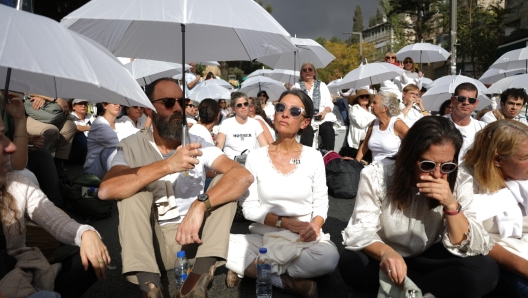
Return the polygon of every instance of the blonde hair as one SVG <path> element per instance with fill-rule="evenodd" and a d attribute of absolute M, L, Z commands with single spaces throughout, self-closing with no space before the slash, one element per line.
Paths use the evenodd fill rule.
<path fill-rule="evenodd" d="M 11 230 L 11 226 L 14 224 L 17 232 L 22 235 L 23 230 L 20 222 L 18 218 L 20 217 L 20 212 L 17 207 L 16 202 L 14 198 L 11 194 L 7 192 L 5 185 L 0 186 L 0 213 L 2 217 L 2 223 L 6 229 Z"/>
<path fill-rule="evenodd" d="M 528 140 L 528 126 L 515 120 L 498 120 L 488 125 L 476 134 L 475 141 L 465 155 L 464 161 L 467 166 L 474 169 L 474 178 L 486 191 L 495 192 L 502 188 L 506 187 L 505 180 L 500 167 L 495 166 L 495 158 L 496 154 L 503 158 L 508 158 L 517 150 L 523 141 Z"/>

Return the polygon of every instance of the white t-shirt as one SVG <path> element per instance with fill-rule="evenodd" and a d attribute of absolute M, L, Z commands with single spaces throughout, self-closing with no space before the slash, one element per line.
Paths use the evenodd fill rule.
<path fill-rule="evenodd" d="M 207 142 L 213 145 L 215 145 L 211 134 L 206 127 L 201 124 L 195 124 L 197 125 L 193 125 L 189 130 L 189 133 L 197 136 L 203 139 Z"/>
<path fill-rule="evenodd" d="M 460 151 L 458 161 L 459 165 L 461 163 L 467 151 L 474 141 L 476 133 L 485 127 L 487 123 L 470 118 L 470 124 L 466 126 L 460 126 L 453 122 L 454 124 L 461 133 L 463 138 L 463 144 Z M 444 116 L 452 121 L 451 114 L 449 114 Z"/>
<path fill-rule="evenodd" d="M 188 87 L 189 84 L 195 80 L 196 80 L 196 76 L 194 73 L 188 72 L 185 75 L 185 79 L 186 85 L 185 83 L 186 93 L 186 98 L 190 98 L 189 97 L 193 92 L 198 83 L 192 88 L 190 90 Z"/>
<path fill-rule="evenodd" d="M 75 125 L 80 126 L 92 126 L 90 125 L 94 122 L 95 118 L 92 114 L 88 113 L 85 116 L 84 120 L 81 120 L 73 110 L 71 113 L 71 114 L 74 120 Z M 88 136 L 89 131 L 86 131 L 84 132 L 85 136 Z"/>
<path fill-rule="evenodd" d="M 415 104 L 414 103 L 405 117 L 402 111 L 398 117 L 398 118 L 402 119 L 405 124 L 410 128 L 414 125 L 414 123 L 420 119 L 424 116 L 420 111 L 420 108 Z M 400 109 L 403 110 L 406 106 L 402 103 L 400 103 Z"/>
<path fill-rule="evenodd" d="M 165 176 L 163 179 L 171 182 L 172 184 L 180 216 L 174 219 L 161 221 L 158 224 L 163 225 L 169 223 L 180 223 L 187 213 L 191 205 L 196 199 L 198 195 L 204 193 L 205 179 L 206 179 L 205 174 L 211 167 L 214 161 L 223 154 L 221 150 L 215 146 L 209 143 L 202 138 L 193 134 L 189 130 L 189 138 L 191 143 L 197 142 L 202 144 L 202 156 L 198 156 L 199 163 L 195 167 L 193 170 L 189 170 L 189 177 L 182 173 L 176 173 Z M 119 150 L 114 158 L 112 162 L 112 166 L 120 165 L 129 166 L 125 159 L 123 151 Z M 153 138 L 150 141 L 151 146 L 162 156 Z"/>
<path fill-rule="evenodd" d="M 368 147 L 372 153 L 372 161 L 381 161 L 387 157 L 391 157 L 397 154 L 401 143 L 401 139 L 395 134 L 394 128 L 395 122 L 400 118 L 396 117 L 391 117 L 390 121 L 386 129 L 382 131 L 379 128 L 379 119 L 376 119 L 374 123 L 371 135 L 368 142 Z"/>
<path fill-rule="evenodd" d="M 246 124 L 241 124 L 237 122 L 235 116 L 222 122 L 219 133 L 223 133 L 226 137 L 223 150 L 228 158 L 232 159 L 236 156 L 241 154 L 244 150 L 248 149 L 250 150 L 254 148 L 257 138 L 263 131 L 262 127 L 258 121 L 248 116 Z"/>
<path fill-rule="evenodd" d="M 189 116 L 186 116 L 187 125 L 188 124 L 197 124 L 197 121 L 193 118 Z"/>
<path fill-rule="evenodd" d="M 266 104 L 263 109 L 266 114 L 267 118 L 268 118 L 273 122 L 274 119 L 275 109 L 274 105 L 268 100 L 266 103 Z"/>
<path fill-rule="evenodd" d="M 488 112 L 484 115 L 481 117 L 480 121 L 488 123 L 488 124 L 493 122 L 497 121 L 497 119 L 491 110 L 490 112 Z M 513 118 L 513 119 L 522 123 L 528 125 L 528 123 L 525 117 L 518 115 Z"/>
<path fill-rule="evenodd" d="M 265 124 L 269 131 L 274 141 L 275 139 L 276 141 L 276 134 L 274 129 L 270 126 L 266 120 L 259 115 L 255 115 L 254 119 L 261 120 Z M 257 140 L 257 144 L 259 146 L 254 148 L 259 148 L 260 146 Z"/>
<path fill-rule="evenodd" d="M 130 119 L 127 115 L 123 115 L 120 119 L 116 119 L 115 125 L 116 123 L 116 130 L 120 130 L 121 126 L 130 128 L 141 129 L 144 125 L 147 119 L 146 115 L 142 115 L 137 121 L 137 125 L 133 122 L 131 118 Z"/>

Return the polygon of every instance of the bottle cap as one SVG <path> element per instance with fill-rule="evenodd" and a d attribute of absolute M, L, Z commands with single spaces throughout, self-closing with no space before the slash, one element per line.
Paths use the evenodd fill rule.
<path fill-rule="evenodd" d="M 177 256 L 178 258 L 182 258 L 186 256 L 186 255 L 185 251 L 179 251 L 178 253 L 177 251 Z"/>
<path fill-rule="evenodd" d="M 96 187 L 92 186 L 88 189 L 93 192 L 95 189 L 95 188 Z"/>
<path fill-rule="evenodd" d="M 259 251 L 260 254 L 264 254 L 267 253 L 267 249 L 263 247 L 264 248 L 260 248 Z"/>

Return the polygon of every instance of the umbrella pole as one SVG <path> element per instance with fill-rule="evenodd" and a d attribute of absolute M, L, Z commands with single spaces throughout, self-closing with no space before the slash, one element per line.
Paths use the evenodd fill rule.
<path fill-rule="evenodd" d="M 294 51 L 294 74 L 293 72 L 294 82 L 295 80 L 295 76 L 296 66 L 296 61 L 297 63 L 296 58 L 297 51 Z M 296 82 L 292 83 L 295 84 L 295 83 Z"/>
<path fill-rule="evenodd" d="M 8 137 L 12 135 L 9 131 L 9 122 L 7 118 L 6 103 L 7 105 L 8 99 L 8 93 L 10 81 L 11 71 L 12 69 L 9 67 L 7 70 L 6 77 L 4 93 L 4 100 L 2 106 L 2 115 L 4 123 L 4 132 L 7 132 Z"/>
<path fill-rule="evenodd" d="M 185 28 L 185 24 L 181 24 L 182 42 L 182 73 L 183 89 L 182 87 L 183 98 L 182 102 L 185 103 L 186 97 L 186 92 L 187 86 L 185 78 Z M 182 129 L 181 144 L 184 148 L 187 144 L 187 135 L 188 129 L 185 112 L 185 107 L 182 107 L 183 112 L 182 115 Z M 188 176 L 189 174 L 188 170 L 185 170 L 185 176 Z"/>

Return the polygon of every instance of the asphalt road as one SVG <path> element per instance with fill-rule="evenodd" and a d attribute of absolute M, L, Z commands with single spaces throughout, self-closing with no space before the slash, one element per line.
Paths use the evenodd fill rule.
<path fill-rule="evenodd" d="M 118 215 L 117 206 L 114 205 L 113 216 L 110 218 L 89 223 L 98 230 L 109 250 L 112 259 L 111 268 L 108 272 L 106 279 L 100 280 L 89 289 L 82 297 L 86 298 L 125 297 L 141 297 L 141 293 L 138 287 L 128 282 L 121 277 L 122 266 L 118 233 Z M 326 233 L 330 233 L 331 239 L 336 245 L 339 251 L 343 250 L 341 231 L 345 228 L 352 212 L 355 200 L 349 200 L 335 199 L 330 197 L 328 218 L 322 230 Z M 244 279 L 238 287 L 232 288 L 227 288 L 225 281 L 227 270 L 224 266 L 216 270 L 214 282 L 208 293 L 208 297 L 255 297 L 255 281 L 251 279 Z M 332 274 L 321 277 L 316 280 L 318 285 L 319 297 L 324 298 L 328 297 L 339 298 L 343 297 L 360 298 L 367 296 L 352 289 L 344 283 L 337 269 Z M 162 274 L 162 283 L 172 296 L 175 292 L 174 273 L 170 271 Z M 248 232 L 247 228 L 251 222 L 233 222 L 231 232 L 240 234 Z M 82 172 L 82 169 L 78 166 L 69 165 L 67 171 L 71 179 Z M 282 293 L 280 289 L 274 288 L 273 297 L 296 297 L 288 294 Z"/>

